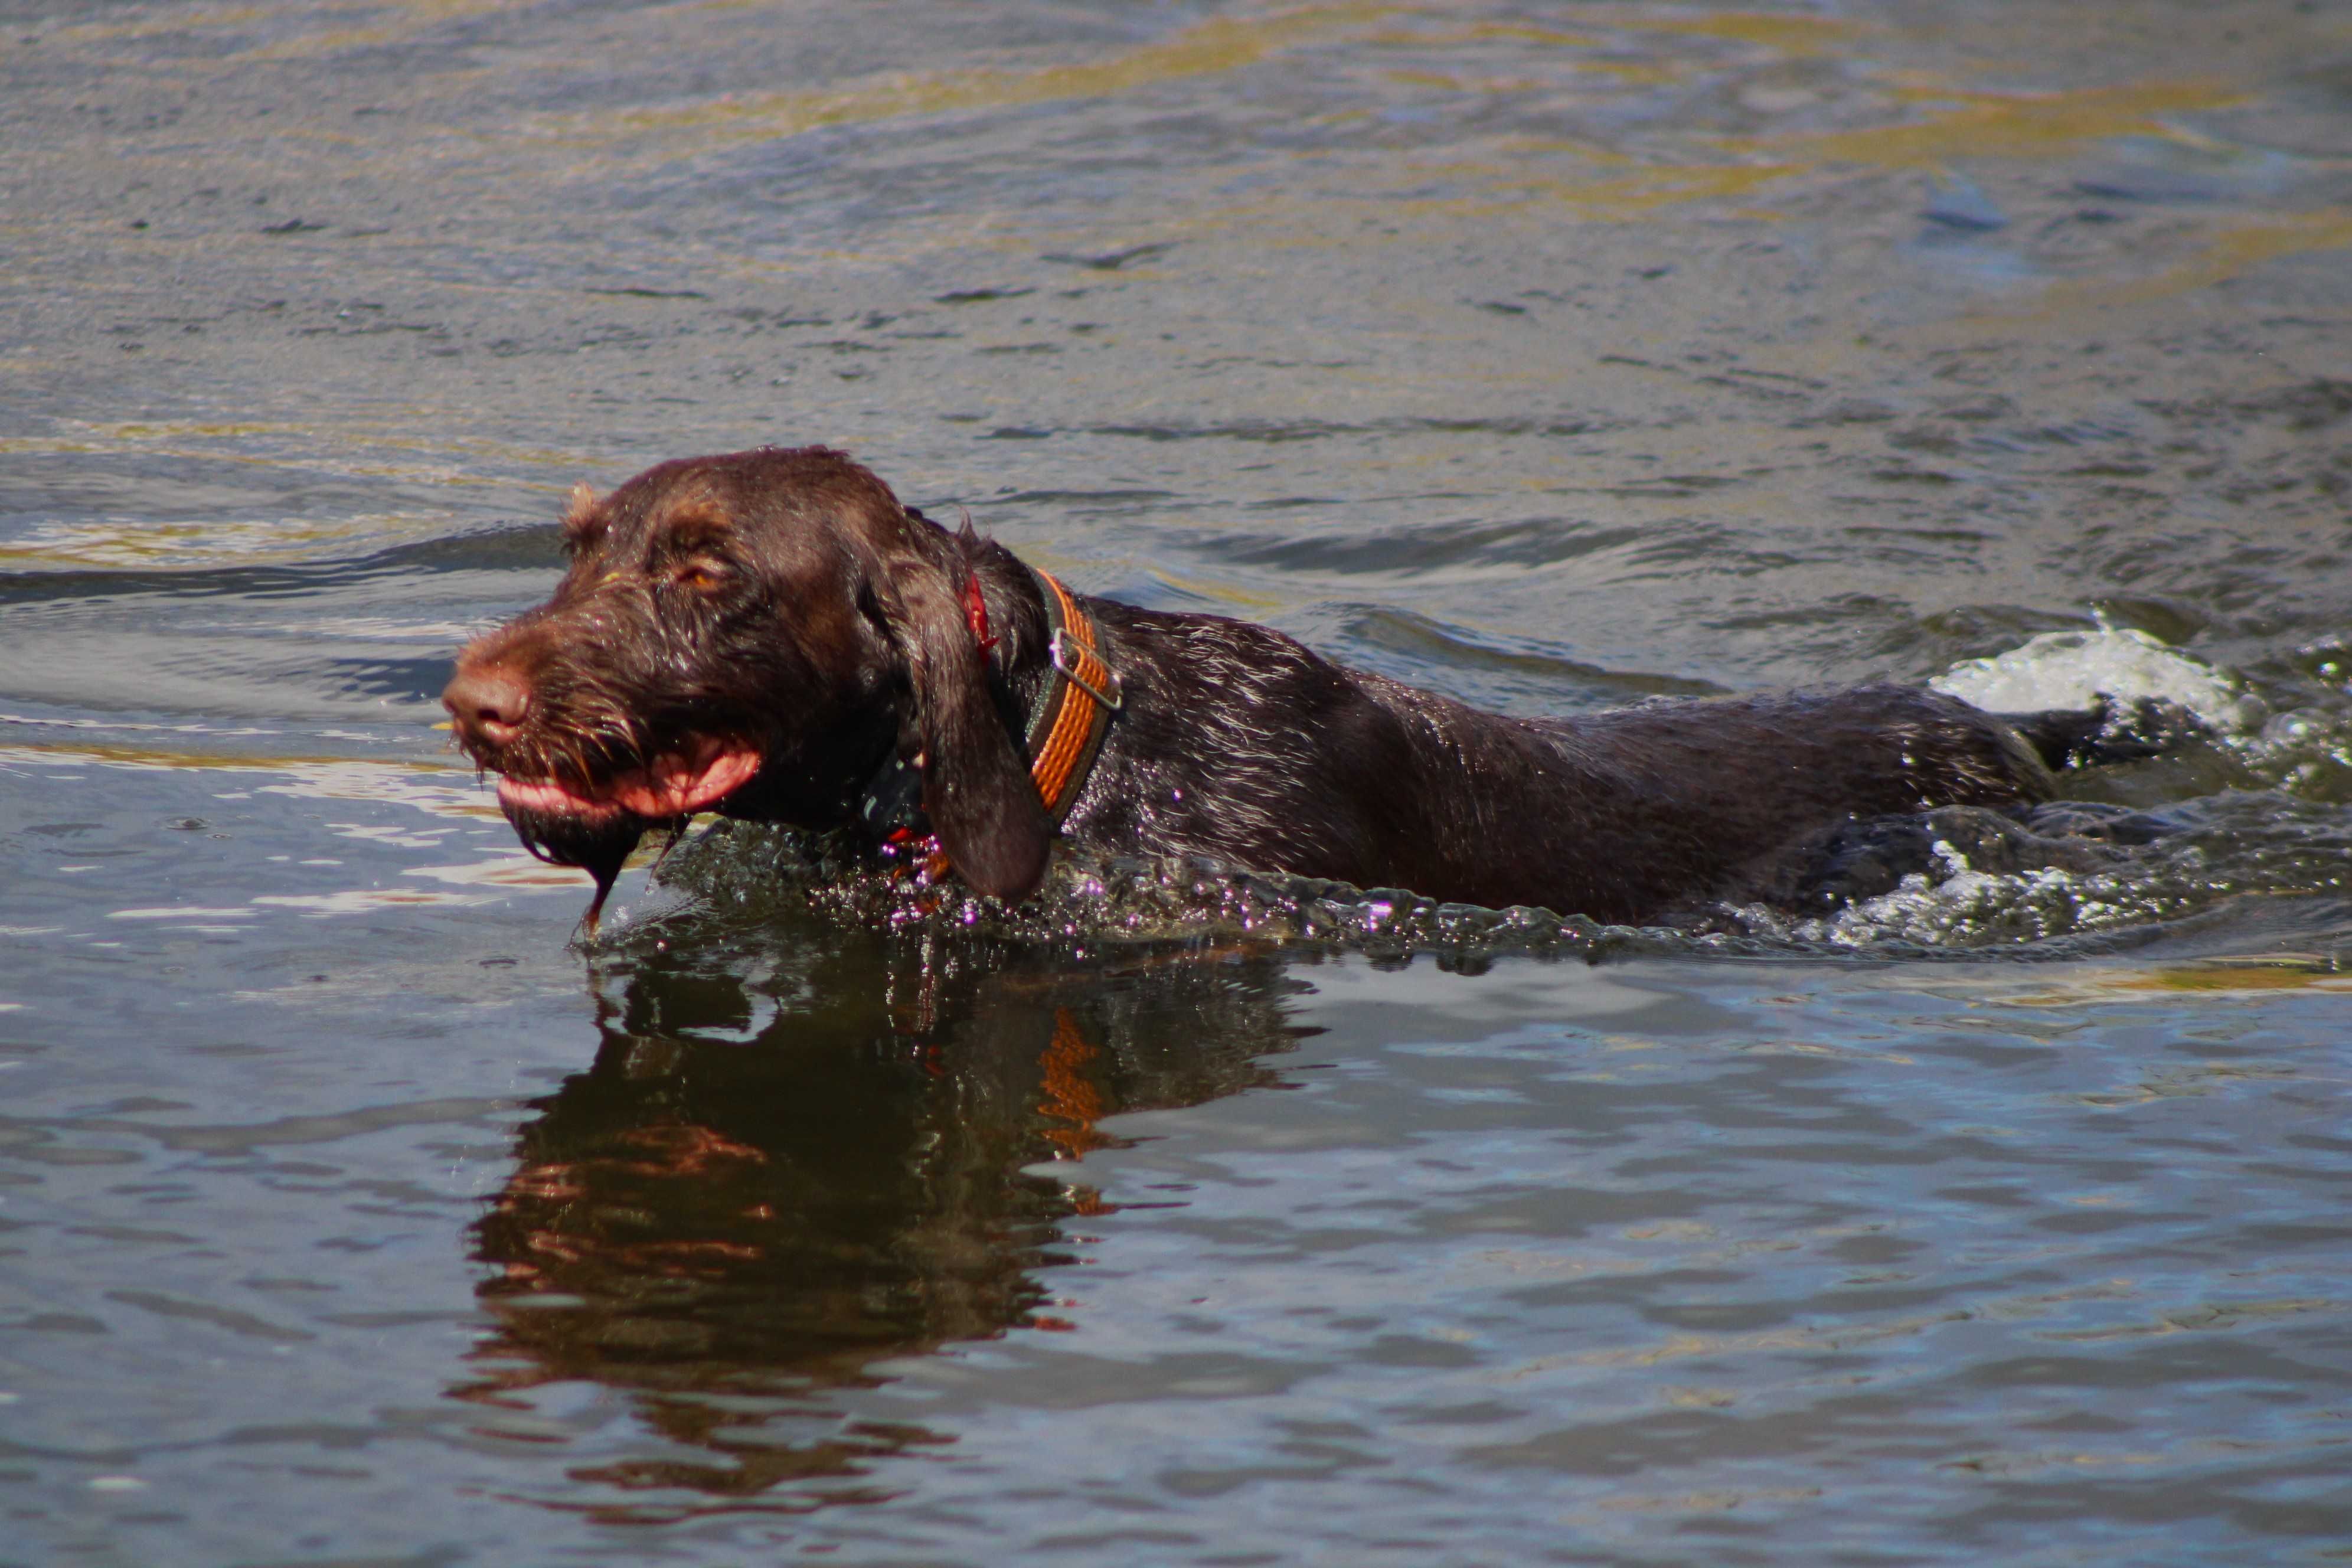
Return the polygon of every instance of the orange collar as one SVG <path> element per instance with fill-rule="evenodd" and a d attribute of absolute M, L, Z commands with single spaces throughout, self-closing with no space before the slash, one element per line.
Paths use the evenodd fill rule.
<path fill-rule="evenodd" d="M 1032 777 L 1050 824 L 1058 829 L 1082 791 L 1112 717 L 1122 706 L 1121 681 L 1101 656 L 1099 629 L 1069 591 L 1052 575 L 1033 570 L 1045 611 L 1050 672 L 1031 709 L 1023 736 Z M 877 838 L 895 843 L 925 837 L 930 832 L 920 809 L 921 778 L 919 770 L 894 752 L 859 795 L 856 813 Z M 967 581 L 965 614 L 983 657 L 994 645 L 975 575 Z"/>
<path fill-rule="evenodd" d="M 1118 678 L 1100 656 L 1098 628 L 1064 585 L 1050 574 L 1032 570 L 1042 587 L 1053 676 L 1042 687 L 1028 719 L 1024 742 L 1032 773 L 1049 821 L 1058 827 L 1083 788 L 1109 722 L 1124 702 Z"/>

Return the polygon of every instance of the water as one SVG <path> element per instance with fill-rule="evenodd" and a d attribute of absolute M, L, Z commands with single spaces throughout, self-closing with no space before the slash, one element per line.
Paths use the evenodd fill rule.
<path fill-rule="evenodd" d="M 2352 1229 L 2346 1225 L 2352 753 L 2352 19 L 2313 4 L 1851 6 L 391 4 L 0 5 L 0 1562 L 2179 1563 L 2341 1561 L 2352 1548 Z M 2190 702 L 2215 732 L 2178 755 L 2077 781 L 2076 794 L 2158 818 L 2155 843 L 2085 847 L 1958 816 L 1929 873 L 1834 920 L 1727 910 L 1705 931 L 1646 932 L 1177 866 L 1066 864 L 1034 910 L 923 906 L 780 835 L 715 832 L 624 883 L 608 942 L 567 948 L 583 882 L 529 860 L 433 723 L 454 644 L 545 592 L 563 491 L 691 451 L 827 440 L 1092 592 L 1266 620 L 1347 660 L 1514 712 L 1868 677 L 1933 680 L 1998 701 L 2129 688 Z"/>

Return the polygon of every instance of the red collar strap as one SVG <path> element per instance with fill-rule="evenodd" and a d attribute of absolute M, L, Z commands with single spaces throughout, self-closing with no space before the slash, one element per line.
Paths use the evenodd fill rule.
<path fill-rule="evenodd" d="M 968 571 L 963 595 L 963 605 L 968 626 L 983 658 L 998 645 L 999 639 L 991 633 L 985 602 L 977 571 Z"/>

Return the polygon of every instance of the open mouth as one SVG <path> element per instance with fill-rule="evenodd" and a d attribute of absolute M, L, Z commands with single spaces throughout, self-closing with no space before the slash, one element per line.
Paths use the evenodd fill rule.
<path fill-rule="evenodd" d="M 741 740 L 703 736 L 688 742 L 685 749 L 662 752 L 647 764 L 581 787 L 550 779 L 501 778 L 497 790 L 500 806 L 530 853 L 541 859 L 588 870 L 595 883 L 595 893 L 582 920 L 582 934 L 593 938 L 602 909 L 626 858 L 649 825 L 677 821 L 716 805 L 751 780 L 761 767 L 761 753 Z"/>
<path fill-rule="evenodd" d="M 742 741 L 707 737 L 693 741 L 687 751 L 662 753 L 643 768 L 631 770 L 583 787 L 551 779 L 501 778 L 497 790 L 501 807 L 511 816 L 518 812 L 541 818 L 575 818 L 595 823 L 628 816 L 656 821 L 683 817 L 711 807 L 748 782 L 759 771 L 761 754 Z"/>

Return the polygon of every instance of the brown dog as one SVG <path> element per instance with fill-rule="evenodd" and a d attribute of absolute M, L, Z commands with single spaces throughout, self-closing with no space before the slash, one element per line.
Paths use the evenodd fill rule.
<path fill-rule="evenodd" d="M 599 883 L 590 927 L 622 861 L 646 830 L 707 810 L 817 828 L 856 825 L 877 839 L 931 834 L 953 871 L 980 892 L 1017 900 L 1038 885 L 1056 831 L 1085 850 L 1188 856 L 1496 907 L 1525 903 L 1627 922 L 1714 900 L 1774 897 L 1845 823 L 1946 805 L 2020 805 L 2050 795 L 2050 769 L 2011 725 L 1953 699 L 1907 686 L 1652 703 L 1569 720 L 1511 719 L 1330 662 L 1275 630 L 1221 617 L 1157 612 L 1072 594 L 991 542 L 939 528 L 842 453 L 808 447 L 668 461 L 601 499 L 579 486 L 565 521 L 570 568 L 548 602 L 465 647 L 444 695 L 460 747 L 500 778 L 500 805 L 535 854 L 589 869 Z"/>

